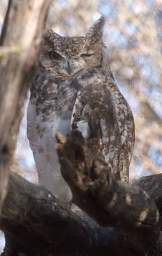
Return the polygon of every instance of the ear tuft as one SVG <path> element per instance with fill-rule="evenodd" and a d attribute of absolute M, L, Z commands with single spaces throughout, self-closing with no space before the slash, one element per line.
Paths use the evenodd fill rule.
<path fill-rule="evenodd" d="M 103 16 L 101 16 L 90 28 L 86 34 L 86 37 L 90 40 L 94 42 L 99 41 L 97 40 L 102 40 L 103 29 L 105 22 L 105 17 Z"/>
<path fill-rule="evenodd" d="M 55 42 L 54 41 L 54 40 L 62 38 L 61 37 L 61 36 L 53 31 L 52 29 L 48 29 L 43 35 L 43 39 L 48 42 L 51 43 Z"/>

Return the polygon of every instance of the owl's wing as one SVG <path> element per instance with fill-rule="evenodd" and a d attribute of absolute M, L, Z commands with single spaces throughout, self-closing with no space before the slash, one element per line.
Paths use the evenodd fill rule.
<path fill-rule="evenodd" d="M 87 79 L 86 76 L 79 78 L 80 88 L 81 88 L 78 92 L 77 96 L 73 110 L 71 122 L 71 130 L 79 130 L 84 138 L 92 140 L 92 144 L 96 144 L 98 151 L 102 152 L 106 162 L 113 168 L 115 163 L 114 159 L 118 157 L 118 147 L 121 143 L 120 142 L 120 137 L 117 123 L 115 120 L 115 116 L 114 109 L 112 103 L 111 94 L 108 88 L 106 83 L 105 78 L 102 74 L 92 74 L 87 73 Z M 84 80 L 87 85 L 83 86 L 83 80 Z"/>
<path fill-rule="evenodd" d="M 101 83 L 101 85 L 96 91 L 94 87 L 98 87 L 93 84 L 89 84 L 87 87 L 78 91 L 75 103 L 73 109 L 71 121 L 71 129 L 76 129 L 81 132 L 82 136 L 85 138 L 90 138 L 88 137 L 94 138 L 98 137 L 103 142 L 107 142 L 111 135 L 115 132 L 114 127 L 115 124 L 113 118 L 113 110 L 110 98 L 109 90 L 105 90 L 104 86 Z"/>
<path fill-rule="evenodd" d="M 123 129 L 126 126 L 128 133 L 132 133 L 132 126 L 131 129 L 127 123 L 127 113 L 124 118 L 122 125 L 122 129 L 119 125 L 120 121 L 120 117 L 118 111 L 118 106 L 115 105 L 119 102 L 115 98 L 118 91 L 117 87 L 111 91 L 112 84 L 108 84 L 110 83 L 102 73 L 97 72 L 92 72 L 90 73 L 88 72 L 78 79 L 81 88 L 78 92 L 74 106 L 71 121 L 71 130 L 79 130 L 84 138 L 89 139 L 89 138 L 96 143 L 96 147 L 98 147 L 108 165 L 111 167 L 111 172 L 115 175 L 117 179 L 128 180 L 129 165 L 130 161 L 129 160 L 132 153 L 133 142 L 128 141 L 129 136 L 122 137 L 125 132 L 125 128 Z M 126 101 L 124 107 L 124 108 L 128 108 Z M 121 93 L 119 97 L 123 97 Z M 129 113 L 131 109 L 127 109 Z M 123 108 L 123 115 L 125 112 Z"/>

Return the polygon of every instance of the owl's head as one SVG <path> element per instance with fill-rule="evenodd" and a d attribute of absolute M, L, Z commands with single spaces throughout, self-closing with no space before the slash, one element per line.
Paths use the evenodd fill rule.
<path fill-rule="evenodd" d="M 60 77 L 63 79 L 67 79 L 74 76 L 74 75 L 83 70 L 94 67 L 101 66 L 103 57 L 103 49 L 102 34 L 104 23 L 104 17 L 99 18 L 88 31 L 85 36 L 77 37 L 64 37 L 57 34 L 51 30 L 48 30 L 44 35 L 40 53 L 40 64 L 53 73 L 56 77 Z"/>

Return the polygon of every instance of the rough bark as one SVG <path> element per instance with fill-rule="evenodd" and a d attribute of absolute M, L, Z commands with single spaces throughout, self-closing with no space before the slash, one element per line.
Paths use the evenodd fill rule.
<path fill-rule="evenodd" d="M 16 0 L 9 0 L 8 8 L 0 40 L 0 47 L 8 47 L 8 53 L 4 54 L 1 54 L 0 63 L 0 76 L 1 80 L 0 87 L 0 156 L 0 201 L 1 205 L 5 196 L 7 184 L 9 167 L 14 153 L 17 135 L 21 118 L 21 111 L 26 95 L 28 87 L 28 80 L 31 78 L 39 46 L 40 36 L 44 27 L 50 0 L 22 0 L 24 1 Z"/>
<path fill-rule="evenodd" d="M 79 133 L 73 133 L 66 138 L 58 134 L 58 151 L 62 168 L 62 174 L 71 187 L 74 198 L 74 202 L 92 217 L 97 222 L 95 222 L 82 212 L 77 212 L 71 209 L 69 205 L 62 206 L 56 198 L 49 192 L 42 187 L 29 183 L 22 178 L 14 174 L 10 175 L 9 190 L 4 205 L 0 221 L 0 225 L 6 236 L 7 243 L 6 250 L 4 255 L 19 255 L 20 252 L 26 255 L 38 255 L 42 256 L 53 255 L 132 255 L 159 255 L 159 245 L 160 227 L 158 210 L 155 203 L 160 206 L 161 204 L 161 190 L 159 189 L 162 184 L 162 175 L 155 175 L 151 177 L 145 177 L 133 184 L 128 185 L 115 181 L 107 169 L 105 162 L 101 159 L 97 159 L 96 165 L 90 166 L 85 162 L 90 158 L 91 151 L 88 144 L 84 142 Z M 153 185 L 151 181 L 155 182 L 154 192 L 152 188 Z M 76 156 L 75 151 L 81 152 Z M 159 206 L 160 216 L 162 213 Z"/>
<path fill-rule="evenodd" d="M 6 250 L 4 255 L 19 255 L 20 251 L 24 255 L 40 256 L 57 255 L 120 255 L 127 255 L 131 256 L 136 255 L 145 255 L 144 252 L 146 248 L 148 255 L 160 255 L 152 253 L 152 245 L 155 241 L 154 236 L 149 236 L 152 227 L 154 228 L 152 224 L 148 227 L 144 227 L 139 226 L 137 232 L 141 233 L 147 230 L 147 234 L 145 238 L 141 238 L 142 242 L 135 240 L 134 231 L 128 230 L 126 224 L 126 233 L 122 224 L 122 227 L 114 225 L 114 227 L 101 227 L 91 220 L 85 215 L 83 213 L 70 210 L 68 206 L 62 206 L 52 194 L 42 187 L 32 184 L 15 174 L 11 174 L 9 182 L 9 190 L 4 205 L 0 221 L 0 225 L 6 236 L 7 243 Z M 149 189 L 150 184 L 147 181 L 147 177 L 142 179 L 145 183 L 145 188 Z M 157 188 L 156 195 L 156 200 L 161 197 Z M 162 175 L 160 175 L 160 181 L 159 186 L 162 186 Z M 127 216 L 127 209 L 123 208 L 123 212 Z M 102 207 L 98 206 L 98 211 L 103 211 Z M 138 197 L 138 193 L 131 198 Z M 132 204 L 135 210 L 136 204 Z M 155 178 L 157 176 L 152 176 L 153 180 Z M 139 185 L 141 186 L 141 181 L 139 181 Z M 148 239 L 154 239 L 151 241 Z"/>

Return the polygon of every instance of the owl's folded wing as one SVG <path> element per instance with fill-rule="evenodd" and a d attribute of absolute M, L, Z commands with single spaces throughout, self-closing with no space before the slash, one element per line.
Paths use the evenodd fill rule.
<path fill-rule="evenodd" d="M 74 106 L 72 114 L 71 123 L 71 129 L 79 131 L 86 140 L 90 139 L 92 143 L 96 143 L 96 147 L 98 147 L 98 149 L 104 156 L 107 163 L 111 163 L 113 165 L 112 161 L 117 155 L 118 146 L 120 145 L 120 137 L 118 128 L 112 103 L 111 95 L 106 85 L 104 80 L 99 80 L 91 77 L 84 88 L 80 87 L 81 88 L 78 92 Z"/>
<path fill-rule="evenodd" d="M 109 85 L 109 81 L 100 72 L 99 76 L 96 71 L 96 73 L 87 74 L 78 79 L 78 81 L 81 85 L 77 95 L 75 103 L 73 109 L 71 121 L 71 129 L 80 131 L 83 137 L 88 140 L 91 139 L 104 157 L 106 162 L 111 166 L 111 169 L 116 178 L 124 181 L 128 181 L 130 159 L 132 154 L 133 142 L 133 138 L 131 142 L 129 137 L 128 139 L 126 134 L 123 140 L 125 129 L 129 136 L 132 132 L 132 128 L 128 126 L 131 120 L 127 120 L 127 115 L 131 113 L 128 105 L 123 97 L 120 93 L 116 87 L 116 91 L 112 91 Z M 123 114 L 126 107 L 128 113 L 124 117 L 122 124 L 122 130 L 119 125 L 120 121 L 120 117 L 117 112 L 119 101 L 115 100 L 116 94 L 120 94 L 120 101 L 123 100 Z M 82 81 L 86 78 L 84 82 Z"/>

